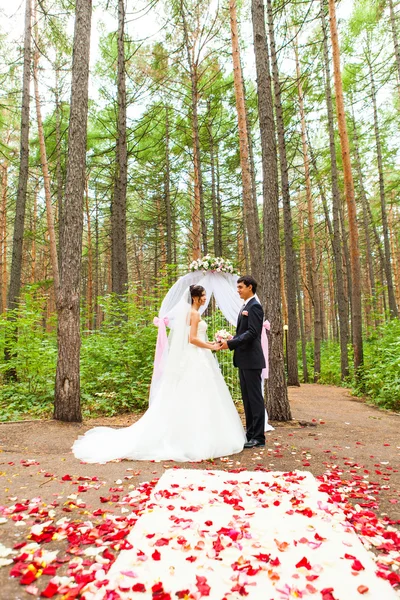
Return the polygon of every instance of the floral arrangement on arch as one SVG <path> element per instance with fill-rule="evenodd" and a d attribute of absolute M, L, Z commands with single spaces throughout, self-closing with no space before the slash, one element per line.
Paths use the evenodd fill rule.
<path fill-rule="evenodd" d="M 219 257 L 214 257 L 207 255 L 194 261 L 188 266 L 192 272 L 203 270 L 201 271 L 210 271 L 230 273 L 234 273 L 234 268 L 232 262 L 223 258 Z"/>

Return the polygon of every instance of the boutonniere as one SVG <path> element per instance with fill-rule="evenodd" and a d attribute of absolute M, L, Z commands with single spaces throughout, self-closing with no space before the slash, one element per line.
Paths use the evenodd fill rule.
<path fill-rule="evenodd" d="M 242 312 L 243 317 L 244 316 L 248 316 L 248 312 L 249 311 L 245 310 L 243 311 Z"/>

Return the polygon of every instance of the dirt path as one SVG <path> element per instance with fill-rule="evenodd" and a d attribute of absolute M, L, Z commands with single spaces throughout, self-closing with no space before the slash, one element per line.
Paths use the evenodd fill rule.
<path fill-rule="evenodd" d="M 339 388 L 312 384 L 290 389 L 290 398 L 294 422 L 277 426 L 276 430 L 268 434 L 265 450 L 256 452 L 247 450 L 231 458 L 179 465 L 180 467 L 225 469 L 242 468 L 253 470 L 258 467 L 274 470 L 306 469 L 317 476 L 325 473 L 331 464 L 339 467 L 342 480 L 358 483 L 377 483 L 365 503 L 365 497 L 354 494 L 353 501 L 368 505 L 379 514 L 386 513 L 391 519 L 400 521 L 400 415 L 383 412 L 351 397 L 347 391 Z M 128 416 L 111 419 L 93 420 L 80 425 L 59 423 L 54 421 L 7 424 L 0 424 L 0 506 L 9 506 L 25 499 L 40 497 L 45 504 L 54 504 L 55 519 L 66 516 L 65 510 L 70 511 L 71 494 L 77 494 L 86 505 L 80 508 L 75 506 L 68 517 L 83 520 L 88 513 L 104 507 L 104 500 L 108 498 L 107 508 L 140 483 L 160 476 L 167 469 L 177 464 L 171 462 L 161 463 L 124 461 L 100 465 L 84 465 L 75 460 L 70 450 L 72 442 L 87 429 L 101 423 L 117 426 L 129 426 L 137 417 Z M 34 522 L 33 518 L 18 527 L 12 519 L 0 526 L 0 542 L 9 547 L 26 538 L 29 527 Z M 32 597 L 25 593 L 16 580 L 8 577 L 9 567 L 0 570 L 0 585 L 6 586 L 9 600 Z M 99 478 L 88 484 L 86 478 Z M 118 486 L 118 493 L 109 491 Z"/>

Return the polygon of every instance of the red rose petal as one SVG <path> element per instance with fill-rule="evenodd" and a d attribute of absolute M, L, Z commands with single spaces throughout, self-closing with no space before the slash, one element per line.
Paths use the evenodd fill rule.
<path fill-rule="evenodd" d="M 304 567 L 309 570 L 311 570 L 311 565 L 306 557 L 304 557 L 296 564 L 296 568 L 299 568 Z"/>
<path fill-rule="evenodd" d="M 48 598 L 52 598 L 54 596 L 58 593 L 58 587 L 59 586 L 54 583 L 50 582 L 46 588 L 42 591 L 41 596 L 42 597 Z"/>
<path fill-rule="evenodd" d="M 360 594 L 364 594 L 368 592 L 369 590 L 369 588 L 367 586 L 361 585 L 359 586 L 358 586 L 357 590 Z"/>
<path fill-rule="evenodd" d="M 159 551 L 157 550 L 155 550 L 152 555 L 153 560 L 158 561 L 161 559 L 161 555 Z"/>

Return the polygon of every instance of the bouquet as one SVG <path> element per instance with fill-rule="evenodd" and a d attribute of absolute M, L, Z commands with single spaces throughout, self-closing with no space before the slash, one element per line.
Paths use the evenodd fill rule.
<path fill-rule="evenodd" d="M 217 272 L 233 273 L 234 269 L 231 262 L 220 257 L 212 257 L 209 255 L 207 255 L 194 261 L 188 266 L 192 272 L 200 270 L 207 271 L 209 270 Z"/>
<path fill-rule="evenodd" d="M 229 332 L 224 329 L 223 329 L 216 332 L 214 337 L 217 342 L 221 342 L 226 341 L 232 338 L 232 336 Z"/>

